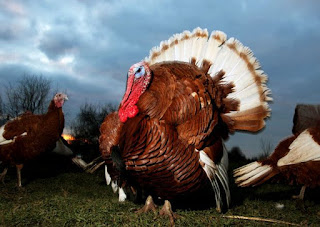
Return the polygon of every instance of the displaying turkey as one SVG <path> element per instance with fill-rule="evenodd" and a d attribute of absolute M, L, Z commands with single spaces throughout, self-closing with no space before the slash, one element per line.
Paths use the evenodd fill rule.
<path fill-rule="evenodd" d="M 240 187 L 255 186 L 259 185 L 271 179 L 278 181 L 288 182 L 290 184 L 297 184 L 302 186 L 299 196 L 295 196 L 296 198 L 303 199 L 306 187 L 313 187 L 320 186 L 320 105 L 316 106 L 308 105 L 297 105 L 293 121 L 294 125 L 292 130 L 293 135 L 281 141 L 277 146 L 272 154 L 266 159 L 254 162 L 239 168 L 234 171 L 235 181 Z"/>
<path fill-rule="evenodd" d="M 214 197 L 201 202 L 215 201 L 218 211 L 229 205 L 230 201 L 230 195 L 227 172 L 228 164 L 227 152 L 222 141 L 228 138 L 228 134 L 236 130 L 257 131 L 265 126 L 264 120 L 270 113 L 267 102 L 271 100 L 269 90 L 265 85 L 267 78 L 250 49 L 244 46 L 234 38 L 226 39 L 226 35 L 220 31 L 213 31 L 209 37 L 206 29 L 197 28 L 192 33 L 188 31 L 175 35 L 168 40 L 160 43 L 160 47 L 153 48 L 146 59 L 130 67 L 127 80 L 126 90 L 117 112 L 108 115 L 101 126 L 100 149 L 103 156 L 106 160 L 107 168 L 106 176 L 108 183 L 113 182 L 115 190 L 119 185 L 120 201 L 126 198 L 122 187 L 135 185 L 151 196 L 165 200 L 181 200 L 201 194 L 203 189 L 209 185 L 213 190 Z M 169 211 L 172 219 L 173 214 Z"/>
<path fill-rule="evenodd" d="M 21 187 L 21 170 L 24 163 L 35 158 L 40 154 L 47 151 L 58 151 L 65 150 L 61 137 L 62 132 L 64 128 L 64 115 L 62 109 L 65 100 L 68 100 L 67 95 L 58 92 L 51 101 L 46 114 L 41 115 L 37 115 L 27 112 L 3 125 L 0 129 L 0 160 L 6 167 L 0 176 L 0 180 L 3 181 L 8 169 L 8 166 L 15 165 L 17 169 L 18 182 L 18 186 Z"/>

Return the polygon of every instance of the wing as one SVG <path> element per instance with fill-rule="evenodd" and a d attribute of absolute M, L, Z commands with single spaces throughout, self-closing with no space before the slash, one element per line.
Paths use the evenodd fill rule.
<path fill-rule="evenodd" d="M 277 164 L 280 168 L 282 166 L 296 164 L 311 161 L 320 161 L 320 130 L 317 128 L 309 128 L 304 131 L 293 141 L 289 147 L 289 152 L 285 156 L 278 160 Z"/>
<path fill-rule="evenodd" d="M 100 130 L 101 136 L 100 134 L 99 141 L 100 146 L 99 144 L 100 153 L 101 152 L 103 157 L 108 158 L 110 157 L 111 153 L 113 147 L 118 145 L 119 143 L 121 129 L 123 125 L 120 121 L 119 119 L 118 112 L 113 112 L 107 116 L 101 125 Z"/>
<path fill-rule="evenodd" d="M 99 138 L 99 148 L 103 158 L 105 161 L 105 175 L 107 184 L 110 184 L 112 179 L 112 185 L 115 187 L 121 186 L 120 177 L 120 173 L 119 169 L 116 165 L 117 163 L 112 160 L 111 154 L 115 151 L 119 144 L 121 130 L 123 125 L 120 121 L 118 114 L 118 112 L 113 112 L 106 117 L 102 124 L 100 128 L 100 132 L 101 134 Z"/>
<path fill-rule="evenodd" d="M 0 132 L 1 140 L 5 141 L 3 140 L 11 141 L 16 137 L 22 135 L 26 135 L 30 136 L 34 134 L 39 128 L 39 124 L 42 118 L 38 115 L 34 115 L 30 113 L 26 113 L 18 117 L 7 123 L 3 126 L 1 127 Z"/>

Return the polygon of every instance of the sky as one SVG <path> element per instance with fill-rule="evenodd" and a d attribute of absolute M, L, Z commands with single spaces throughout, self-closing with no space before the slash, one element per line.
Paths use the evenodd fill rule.
<path fill-rule="evenodd" d="M 187 30 L 192 31 L 195 27 L 207 28 L 209 32 L 220 29 L 230 37 L 235 37 L 252 50 L 269 78 L 268 86 L 271 90 L 274 101 L 270 105 L 273 114 L 266 122 L 266 128 L 257 134 L 236 133 L 227 140 L 227 148 L 238 146 L 248 158 L 261 154 L 261 140 L 276 146 L 283 139 L 291 134 L 293 114 L 297 103 L 319 104 L 320 62 L 320 0 L 237 0 L 227 1 L 205 0 L 105 0 L 74 0 L 62 1 L 0 0 L 0 95 L 4 96 L 4 86 L 17 80 L 24 74 L 41 75 L 53 81 L 54 89 L 68 92 L 69 101 L 63 107 L 66 118 L 66 127 L 68 128 L 83 103 L 102 104 L 111 103 L 118 105 L 124 93 L 127 73 L 130 66 L 147 56 L 151 48 L 174 34 Z"/>

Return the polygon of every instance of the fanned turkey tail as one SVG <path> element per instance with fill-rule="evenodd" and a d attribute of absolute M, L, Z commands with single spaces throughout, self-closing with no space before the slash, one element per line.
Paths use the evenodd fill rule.
<path fill-rule="evenodd" d="M 234 38 L 227 39 L 226 34 L 220 31 L 213 31 L 209 37 L 207 29 L 195 28 L 192 33 L 188 31 L 172 36 L 169 40 L 161 42 L 159 47 L 156 47 L 151 50 L 149 57 L 144 60 L 151 65 L 163 61 L 178 61 L 189 62 L 195 64 L 199 67 L 205 69 L 211 77 L 218 79 L 220 85 L 232 85 L 232 91 L 222 101 L 221 106 L 225 106 L 224 110 L 221 114 L 223 121 L 227 123 L 230 131 L 241 130 L 256 132 L 261 129 L 266 125 L 264 119 L 270 115 L 270 111 L 268 102 L 273 100 L 269 96 L 271 92 L 266 86 L 267 76 L 261 68 L 260 64 L 253 54 L 251 50 Z M 232 100 L 236 100 L 239 104 L 235 109 Z"/>

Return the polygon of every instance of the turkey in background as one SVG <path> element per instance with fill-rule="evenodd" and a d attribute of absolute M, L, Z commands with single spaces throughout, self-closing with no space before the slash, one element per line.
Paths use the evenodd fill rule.
<path fill-rule="evenodd" d="M 270 156 L 265 159 L 254 162 L 239 168 L 234 171 L 235 182 L 241 187 L 256 186 L 261 184 L 269 180 L 286 182 L 290 184 L 295 184 L 302 185 L 302 187 L 299 195 L 293 197 L 303 200 L 306 187 L 316 187 L 320 186 L 320 105 L 306 105 L 300 104 L 296 106 L 295 113 L 293 120 L 293 127 L 292 131 L 293 135 L 281 141 Z"/>
<path fill-rule="evenodd" d="M 40 115 L 32 114 L 31 112 L 27 112 L 16 118 L 11 120 L 0 128 L 0 158 L 1 164 L 5 167 L 0 176 L 0 180 L 3 182 L 9 166 L 16 166 L 18 179 L 18 186 L 21 187 L 21 170 L 24 164 L 30 162 L 40 160 L 41 155 L 47 152 L 53 152 L 71 156 L 73 153 L 61 136 L 64 128 L 64 115 L 62 109 L 64 102 L 68 100 L 67 95 L 61 93 L 57 93 L 50 103 L 47 113 Z"/>

